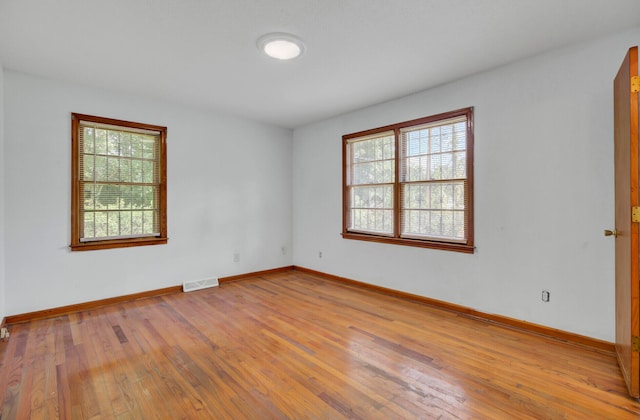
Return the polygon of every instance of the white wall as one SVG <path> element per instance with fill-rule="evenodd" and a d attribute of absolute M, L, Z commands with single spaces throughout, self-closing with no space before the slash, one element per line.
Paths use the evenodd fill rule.
<path fill-rule="evenodd" d="M 177 285 L 184 281 L 238 274 L 284 266 L 292 264 L 291 213 L 291 131 L 218 114 L 97 89 L 60 83 L 5 70 L 5 91 L 6 247 L 6 314 L 11 315 Z M 168 126 L 168 245 L 70 253 L 70 112 L 75 112 Z M 234 253 L 240 253 L 240 262 L 233 263 Z"/>
<path fill-rule="evenodd" d="M 4 194 L 5 191 L 4 174 L 5 161 L 4 144 L 4 70 L 1 62 L 0 65 L 0 321 L 1 323 L 6 314 L 5 281 L 5 241 Z"/>
<path fill-rule="evenodd" d="M 0 295 L 0 317 L 175 285 L 187 280 L 230 275 L 294 264 L 330 273 L 610 341 L 614 340 L 613 240 L 602 237 L 602 229 L 613 227 L 612 79 L 628 47 L 640 43 L 640 27 L 617 35 L 545 54 L 454 83 L 304 127 L 291 131 L 217 114 L 108 91 L 55 82 L 10 71 L 0 72 L 0 134 L 0 261 Z M 472 255 L 341 239 L 341 135 L 468 106 L 475 106 L 475 192 L 476 252 Z M 68 248 L 70 231 L 70 112 L 80 112 L 168 126 L 168 187 L 169 245 L 71 253 Z M 551 290 L 551 303 L 541 303 L 540 290 Z M 240 262 L 233 263 L 233 253 L 240 253 Z"/>
<path fill-rule="evenodd" d="M 613 171 L 612 80 L 628 48 L 640 42 L 640 28 L 522 61 L 430 90 L 294 130 L 293 160 L 294 260 L 296 265 L 449 302 L 600 339 L 614 341 L 614 242 L 601 232 L 613 227 Z M 476 251 L 474 255 L 341 239 L 341 135 L 469 106 L 475 106 L 475 225 Z M 543 288 L 552 292 L 549 304 L 540 301 Z"/>

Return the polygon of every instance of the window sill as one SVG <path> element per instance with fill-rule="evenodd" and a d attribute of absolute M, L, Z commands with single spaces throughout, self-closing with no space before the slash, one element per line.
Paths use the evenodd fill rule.
<path fill-rule="evenodd" d="M 464 253 L 473 254 L 475 249 L 473 245 L 432 241 L 398 238 L 355 233 L 351 232 L 342 232 L 342 238 L 347 239 L 358 240 L 399 245 L 419 247 L 432 249 L 445 250 Z"/>
<path fill-rule="evenodd" d="M 122 239 L 99 241 L 86 242 L 71 244 L 70 247 L 71 251 L 84 251 L 104 249 L 122 248 L 129 247 L 153 245 L 158 245 L 167 244 L 169 238 L 147 238 Z"/>

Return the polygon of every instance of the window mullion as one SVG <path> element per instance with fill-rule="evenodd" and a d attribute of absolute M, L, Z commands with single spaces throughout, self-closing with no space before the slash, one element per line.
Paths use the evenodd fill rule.
<path fill-rule="evenodd" d="M 394 192 L 394 209 L 393 213 L 394 217 L 394 225 L 393 234 L 394 238 L 400 238 L 401 226 L 402 221 L 401 216 L 401 208 L 402 210 L 401 201 L 401 170 L 403 170 L 404 165 L 402 165 L 401 160 L 404 154 L 402 150 L 401 150 L 403 146 L 400 137 L 401 133 L 399 128 L 394 129 L 395 153 L 395 159 Z"/>

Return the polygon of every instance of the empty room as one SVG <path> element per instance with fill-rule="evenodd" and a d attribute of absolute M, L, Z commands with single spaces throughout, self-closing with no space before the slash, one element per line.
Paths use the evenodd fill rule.
<path fill-rule="evenodd" d="M 638 137 L 640 2 L 633 0 L 270 0 L 115 0 L 0 0 L 0 419 L 336 419 L 439 418 L 443 419 L 640 418 L 640 151 Z"/>

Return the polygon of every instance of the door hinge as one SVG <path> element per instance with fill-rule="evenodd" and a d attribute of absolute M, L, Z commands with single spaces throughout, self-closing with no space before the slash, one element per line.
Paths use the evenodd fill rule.
<path fill-rule="evenodd" d="M 631 79 L 631 92 L 634 93 L 640 92 L 640 76 L 632 76 Z"/>
<path fill-rule="evenodd" d="M 633 352 L 640 352 L 640 337 L 636 336 L 633 336 L 632 338 L 631 347 Z"/>
<path fill-rule="evenodd" d="M 632 212 L 631 214 L 632 222 L 639 223 L 640 223 L 640 206 L 636 206 L 632 207 Z"/>

